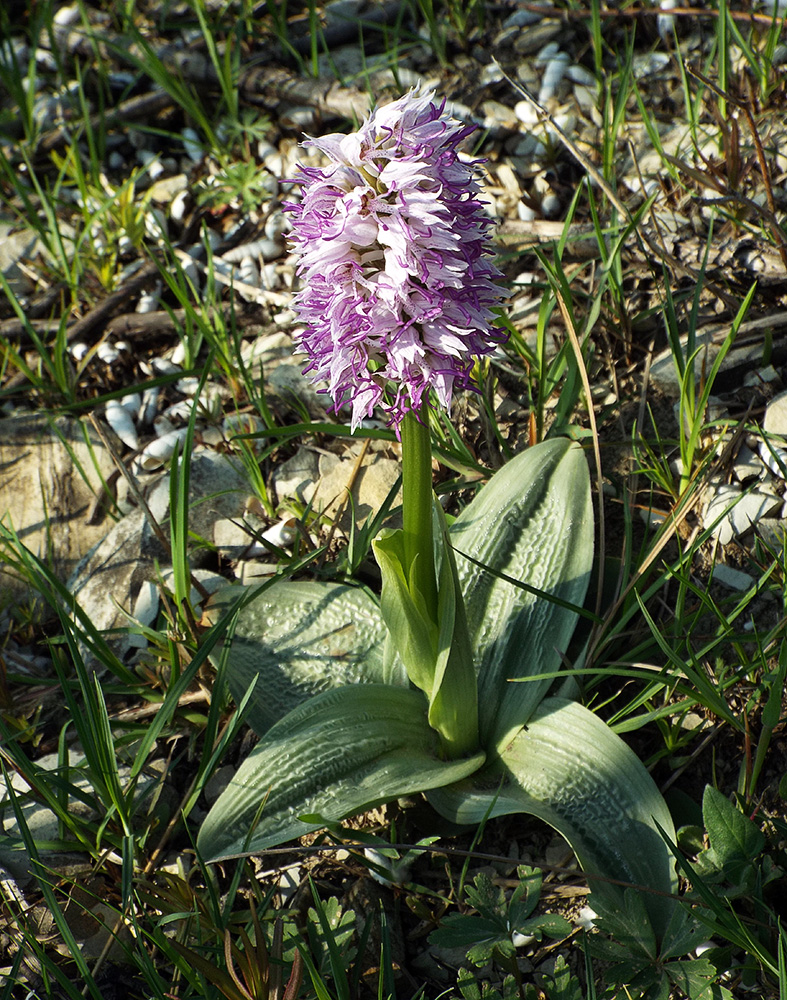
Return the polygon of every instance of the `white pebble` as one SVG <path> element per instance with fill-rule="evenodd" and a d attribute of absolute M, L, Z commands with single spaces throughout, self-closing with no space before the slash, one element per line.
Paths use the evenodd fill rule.
<path fill-rule="evenodd" d="M 264 139 L 262 139 L 257 142 L 257 158 L 263 162 L 267 156 L 276 155 L 277 152 L 274 146 L 268 141 Z"/>
<path fill-rule="evenodd" d="M 136 309 L 136 313 L 141 314 L 151 313 L 157 311 L 161 294 L 162 288 L 160 283 L 151 292 L 143 292 L 140 296 Z"/>
<path fill-rule="evenodd" d="M 195 163 L 201 163 L 203 156 L 203 148 L 196 131 L 186 126 L 181 133 L 184 149 L 187 156 Z"/>
<path fill-rule="evenodd" d="M 279 548 L 287 548 L 291 546 L 295 539 L 297 533 L 295 529 L 295 519 L 291 517 L 271 526 L 262 533 L 260 538 Z M 248 559 L 269 554 L 270 550 L 260 541 L 255 540 L 250 546 L 246 553 Z"/>
<path fill-rule="evenodd" d="M 177 351 L 177 346 L 171 360 L 160 358 L 153 358 L 150 363 L 153 370 L 157 375 L 170 375 L 178 373 L 182 371 L 182 365 L 176 361 L 174 356 Z"/>
<path fill-rule="evenodd" d="M 178 402 L 167 407 L 163 414 L 166 419 L 178 422 L 184 422 L 189 421 L 193 407 L 193 402 L 190 398 Z"/>
<path fill-rule="evenodd" d="M 157 437 L 163 437 L 170 433 L 176 429 L 175 425 L 163 414 L 156 416 L 153 422 L 154 431 Z"/>
<path fill-rule="evenodd" d="M 534 59 L 534 63 L 537 65 L 545 65 L 560 52 L 560 46 L 558 42 L 554 41 L 550 41 L 541 49 Z"/>
<path fill-rule="evenodd" d="M 176 195 L 170 206 L 170 217 L 177 222 L 181 222 L 185 215 L 189 194 L 188 190 L 183 190 Z"/>
<path fill-rule="evenodd" d="M 179 428 L 153 440 L 145 447 L 139 456 L 138 463 L 141 469 L 148 471 L 159 468 L 168 461 L 185 438 L 188 430 L 187 428 Z"/>
<path fill-rule="evenodd" d="M 159 603 L 159 597 L 157 585 L 151 581 L 143 581 L 133 607 L 132 617 L 139 625 L 147 627 L 153 624 L 158 613 Z M 132 648 L 145 649 L 148 644 L 146 637 L 138 633 L 130 633 L 128 637 L 128 645 Z"/>
<path fill-rule="evenodd" d="M 119 353 L 114 346 L 106 342 L 102 342 L 98 347 L 96 351 L 97 357 L 104 362 L 109 365 L 113 364 L 119 357 Z"/>
<path fill-rule="evenodd" d="M 142 403 L 142 396 L 138 393 L 130 393 L 123 397 L 119 401 L 121 406 L 131 415 L 132 419 L 136 420 L 139 416 Z"/>
<path fill-rule="evenodd" d="M 132 417 L 128 410 L 117 400 L 110 400 L 106 405 L 105 415 L 107 422 L 121 441 L 132 450 L 136 450 L 139 446 L 139 441 Z"/>
<path fill-rule="evenodd" d="M 561 209 L 561 203 L 557 195 L 552 192 L 548 192 L 541 200 L 541 211 L 545 219 L 549 219 L 557 217 L 560 213 Z"/>
<path fill-rule="evenodd" d="M 280 283 L 276 265 L 273 263 L 268 263 L 263 266 L 260 272 L 261 283 L 261 287 L 269 291 L 276 290 Z"/>
<path fill-rule="evenodd" d="M 75 24 L 80 18 L 80 9 L 78 4 L 74 4 L 70 6 L 65 6 L 56 11 L 52 19 L 54 24 L 60 27 L 66 27 Z"/>
<path fill-rule="evenodd" d="M 156 154 L 150 150 L 146 149 L 139 149 L 136 154 L 138 162 L 144 167 L 148 167 L 148 175 L 152 181 L 157 180 L 165 171 Z"/>
<path fill-rule="evenodd" d="M 276 210 L 269 215 L 265 223 L 264 229 L 265 237 L 270 240 L 277 241 L 288 228 L 288 220 L 284 213 L 280 210 Z"/>
<path fill-rule="evenodd" d="M 171 356 L 171 361 L 172 371 L 181 370 L 186 358 L 186 342 L 180 340 L 173 350 Z"/>
<path fill-rule="evenodd" d="M 265 237 L 249 243 L 242 244 L 230 249 L 223 254 L 221 260 L 231 264 L 239 263 L 244 257 L 255 257 L 260 256 L 265 260 L 272 260 L 281 256 L 283 250 L 282 245 L 274 240 Z"/>
<path fill-rule="evenodd" d="M 87 345 L 83 342 L 78 342 L 71 345 L 70 352 L 74 361 L 79 362 L 85 357 L 89 349 Z"/>
<path fill-rule="evenodd" d="M 566 53 L 559 53 L 555 57 L 548 62 L 545 69 L 539 93 L 539 103 L 544 104 L 555 95 L 560 84 L 566 74 L 569 58 Z"/>
<path fill-rule="evenodd" d="M 192 258 L 186 261 L 181 261 L 181 268 L 184 278 L 193 286 L 194 290 L 198 292 L 201 286 L 201 271 L 199 263 Z"/>
<path fill-rule="evenodd" d="M 566 68 L 566 76 L 575 83 L 589 87 L 593 87 L 597 84 L 596 76 L 583 66 L 576 64 L 572 64 Z"/>
<path fill-rule="evenodd" d="M 239 277 L 242 282 L 256 288 L 260 288 L 260 273 L 259 269 L 251 257 L 246 257 L 241 260 L 238 270 Z"/>
<path fill-rule="evenodd" d="M 142 395 L 142 399 L 139 416 L 139 422 L 142 427 L 146 426 L 152 423 L 156 413 L 158 399 L 160 392 L 159 387 L 155 386 L 145 389 Z"/>
<path fill-rule="evenodd" d="M 46 72 L 54 72 L 58 71 L 58 63 L 53 54 L 47 49 L 38 47 L 35 51 L 35 59 L 37 68 Z"/>
<path fill-rule="evenodd" d="M 538 114 L 535 108 L 527 101 L 519 101 L 514 107 L 514 113 L 518 120 L 527 125 L 535 125 L 538 121 Z"/>
<path fill-rule="evenodd" d="M 195 395 L 199 387 L 200 379 L 196 377 L 188 377 L 181 379 L 175 384 L 178 391 L 187 396 L 192 397 Z"/>
<path fill-rule="evenodd" d="M 145 215 L 144 223 L 146 232 L 151 239 L 158 240 L 167 237 L 168 231 L 168 221 L 164 212 L 159 207 L 149 207 Z"/>
<path fill-rule="evenodd" d="M 674 36 L 675 32 L 675 16 L 668 14 L 659 14 L 657 18 L 657 30 L 661 38 L 666 42 L 670 36 Z M 659 6 L 661 11 L 668 11 L 673 9 L 678 6 L 677 0 L 661 0 Z"/>

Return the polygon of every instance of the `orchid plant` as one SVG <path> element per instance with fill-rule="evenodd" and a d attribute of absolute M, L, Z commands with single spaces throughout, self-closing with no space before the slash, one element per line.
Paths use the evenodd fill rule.
<path fill-rule="evenodd" d="M 594 890 L 623 901 L 619 882 L 649 887 L 648 912 L 656 933 L 665 933 L 676 880 L 667 839 L 675 839 L 669 812 L 651 777 L 632 751 L 595 714 L 574 701 L 549 693 L 573 636 L 592 570 L 593 518 L 588 468 L 580 447 L 564 439 L 547 440 L 524 451 L 496 473 L 450 526 L 433 496 L 428 406 L 449 407 L 455 389 L 471 388 L 475 358 L 492 353 L 503 339 L 492 318 L 502 298 L 487 236 L 488 226 L 472 162 L 458 149 L 471 128 L 452 119 L 429 91 L 413 91 L 370 115 L 357 132 L 310 140 L 330 161 L 326 168 L 301 167 L 302 198 L 291 207 L 301 286 L 295 303 L 304 327 L 300 340 L 313 378 L 327 384 L 335 407 L 352 406 L 352 427 L 382 408 L 402 441 L 402 529 L 383 529 L 372 545 L 383 576 L 380 602 L 363 588 L 328 582 L 282 580 L 261 588 L 237 611 L 238 587 L 227 587 L 217 600 L 218 613 L 236 611 L 234 637 L 223 655 L 230 689 L 261 738 L 204 820 L 197 844 L 204 857 L 214 860 L 264 850 L 402 795 L 423 791 L 437 812 L 459 824 L 477 824 L 496 814 L 525 813 L 540 817 L 567 837 L 585 870 L 596 875 Z"/>

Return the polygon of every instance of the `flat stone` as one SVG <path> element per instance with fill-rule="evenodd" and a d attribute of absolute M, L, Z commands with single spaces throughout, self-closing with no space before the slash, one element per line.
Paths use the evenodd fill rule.
<path fill-rule="evenodd" d="M 763 421 L 763 430 L 769 435 L 778 435 L 787 438 L 787 390 L 775 396 L 767 405 Z"/>
<path fill-rule="evenodd" d="M 8 283 L 13 294 L 19 297 L 26 295 L 33 289 L 33 282 L 20 266 L 20 262 L 34 259 L 41 253 L 43 248 L 36 233 L 31 230 L 13 232 L 14 224 L 5 220 L 0 220 L 0 270 Z"/>
<path fill-rule="evenodd" d="M 720 390 L 723 386 L 725 377 L 731 379 L 733 375 L 739 386 L 747 371 L 761 366 L 765 342 L 763 337 L 754 339 L 745 346 L 732 348 L 725 357 L 720 367 L 716 385 Z M 676 369 L 671 348 L 667 348 L 658 354 L 651 365 L 650 374 L 650 382 L 666 395 L 672 398 L 679 398 L 681 389 L 679 376 Z M 714 331 L 696 336 L 696 346 L 704 348 L 697 357 L 694 364 L 695 378 L 698 384 L 703 373 L 709 371 L 722 345 L 718 336 Z M 687 339 L 684 335 L 681 339 L 681 345 L 685 356 L 687 346 Z"/>
<path fill-rule="evenodd" d="M 181 173 L 174 176 L 163 178 L 152 183 L 147 191 L 147 196 L 154 201 L 163 204 L 168 204 L 174 199 L 176 195 L 188 188 L 189 184 L 189 180 L 186 174 Z"/>
<path fill-rule="evenodd" d="M 718 563 L 714 566 L 713 573 L 713 581 L 735 591 L 748 591 L 754 584 L 754 578 L 749 574 L 734 568 L 724 563 Z"/>
<path fill-rule="evenodd" d="M 156 579 L 158 572 L 169 568 L 168 555 L 150 525 L 144 512 L 138 509 L 125 516 L 78 566 L 67 585 L 95 627 L 101 631 L 126 627 L 129 619 L 117 608 L 133 609 L 143 584 Z M 191 534 L 210 541 L 213 537 L 213 526 L 217 520 L 230 517 L 242 518 L 249 493 L 249 486 L 244 474 L 222 454 L 198 447 L 192 454 L 190 476 L 190 507 L 189 526 Z M 169 473 L 164 473 L 155 482 L 147 497 L 149 508 L 165 535 L 169 536 Z M 128 634 L 120 633 L 107 639 L 117 656 L 125 658 L 133 647 Z M 198 561 L 201 549 L 197 548 L 191 552 L 193 568 Z"/>
<path fill-rule="evenodd" d="M 775 508 L 781 505 L 781 498 L 758 491 L 743 492 L 739 487 L 725 485 L 717 487 L 708 500 L 703 515 L 703 520 L 706 527 L 719 519 L 711 534 L 724 546 L 736 537 L 744 535 L 763 517 L 773 512 Z"/>
<path fill-rule="evenodd" d="M 320 474 L 319 461 L 319 455 L 312 448 L 302 445 L 292 457 L 278 466 L 274 471 L 272 478 L 277 496 L 280 502 L 287 498 L 296 498 L 307 504 L 312 500 Z"/>
<path fill-rule="evenodd" d="M 757 534 L 762 539 L 763 543 L 773 550 L 778 553 L 784 546 L 787 534 L 787 525 L 784 520 L 773 517 L 761 518 L 757 525 Z"/>
<path fill-rule="evenodd" d="M 267 529 L 264 521 L 254 515 L 247 513 L 242 518 L 224 519 L 217 520 L 213 527 L 213 541 L 217 548 L 229 559 L 241 559 L 255 542 L 255 537 L 260 535 Z"/>
<path fill-rule="evenodd" d="M 247 586 L 264 582 L 265 579 L 274 575 L 277 569 L 277 564 L 264 562 L 256 560 L 239 560 L 235 568 L 235 575 L 239 579 L 240 583 Z"/>
<path fill-rule="evenodd" d="M 329 517 L 335 516 L 344 505 L 339 524 L 343 531 L 347 532 L 351 529 L 353 509 L 355 514 L 355 525 L 360 526 L 371 515 L 380 509 L 401 473 L 400 461 L 377 454 L 370 448 L 364 462 L 353 478 L 356 459 L 360 449 L 359 445 L 351 448 L 348 455 L 341 457 L 331 454 L 320 456 L 320 477 L 313 501 L 316 508 Z M 393 502 L 392 506 L 402 503 L 400 491 Z M 350 505 L 348 491 L 349 486 L 353 504 Z"/>
<path fill-rule="evenodd" d="M 286 401 L 302 404 L 313 419 L 325 419 L 326 407 L 329 403 L 330 399 L 326 393 L 318 393 L 309 377 L 304 375 L 301 366 L 282 363 L 275 368 L 266 380 L 271 391 Z"/>
<path fill-rule="evenodd" d="M 65 581 L 88 551 L 107 534 L 113 522 L 99 512 L 96 523 L 88 523 L 87 515 L 115 466 L 111 457 L 89 423 L 62 416 L 51 420 L 43 416 L 24 414 L 0 419 L 0 521 L 13 529 L 29 551 L 46 561 L 57 577 Z M 29 594 L 29 586 L 0 565 L 0 605 Z"/>
<path fill-rule="evenodd" d="M 766 365 L 758 370 L 750 371 L 744 378 L 744 387 L 756 386 L 777 381 L 780 377 L 773 365 Z"/>
<path fill-rule="evenodd" d="M 272 333 L 268 332 L 260 335 L 252 341 L 244 343 L 241 349 L 241 357 L 250 375 L 255 379 L 259 379 L 263 373 L 267 371 L 287 358 L 292 358 L 293 352 L 293 342 L 289 334 L 282 331 L 277 331 Z"/>
<path fill-rule="evenodd" d="M 734 460 L 733 469 L 736 479 L 743 483 L 762 476 L 764 469 L 763 463 L 756 453 L 747 445 L 744 444 L 738 451 Z"/>

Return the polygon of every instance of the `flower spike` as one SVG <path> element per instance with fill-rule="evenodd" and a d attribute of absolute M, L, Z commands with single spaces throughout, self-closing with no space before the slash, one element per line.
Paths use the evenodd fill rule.
<path fill-rule="evenodd" d="M 301 167 L 297 180 L 303 190 L 301 202 L 287 206 L 292 213 L 292 244 L 300 259 L 296 270 L 301 284 L 294 305 L 304 328 L 299 345 L 310 359 L 306 370 L 315 381 L 326 381 L 335 409 L 351 404 L 353 430 L 379 406 L 397 431 L 406 412 L 420 413 L 432 389 L 440 405 L 448 409 L 455 389 L 475 387 L 471 377 L 475 357 L 490 354 L 506 337 L 493 325 L 492 310 L 505 294 L 497 283 L 501 275 L 492 262 L 487 232 L 492 223 L 484 212 L 472 162 L 461 159 L 457 147 L 475 128 L 452 119 L 430 91 L 413 90 L 398 100 L 373 112 L 357 132 L 311 139 L 306 143 L 322 151 L 331 161 L 325 168 Z"/>

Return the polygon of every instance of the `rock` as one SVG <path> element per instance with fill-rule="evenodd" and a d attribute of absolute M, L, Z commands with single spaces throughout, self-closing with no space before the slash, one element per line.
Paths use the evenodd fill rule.
<path fill-rule="evenodd" d="M 279 364 L 270 374 L 266 380 L 271 392 L 279 396 L 284 400 L 295 404 L 297 409 L 306 408 L 310 417 L 319 420 L 324 420 L 329 398 L 326 393 L 318 393 L 309 377 L 304 375 L 300 366 L 288 364 Z"/>
<path fill-rule="evenodd" d="M 215 771 L 205 784 L 203 792 L 207 803 L 210 807 L 215 803 L 228 786 L 237 769 L 236 767 L 229 765 L 225 765 Z"/>
<path fill-rule="evenodd" d="M 128 620 L 118 608 L 132 609 L 143 584 L 156 579 L 158 569 L 169 567 L 169 556 L 148 522 L 145 512 L 139 509 L 125 516 L 78 566 L 69 583 L 70 590 L 95 627 L 102 631 L 127 626 Z M 197 448 L 191 457 L 189 534 L 212 541 L 214 524 L 219 518 L 242 518 L 250 487 L 243 473 L 224 456 L 213 451 Z M 150 490 L 147 501 L 152 514 L 165 536 L 169 537 L 169 473 L 164 473 Z M 108 640 L 114 651 L 122 660 L 132 648 L 129 635 L 120 633 Z M 192 550 L 192 563 L 197 563 L 199 550 Z"/>
<path fill-rule="evenodd" d="M 90 425 L 71 418 L 61 417 L 50 420 L 42 416 L 24 414 L 0 419 L 0 521 L 16 532 L 21 542 L 35 555 L 45 559 L 57 577 L 64 581 L 84 556 L 107 532 L 111 524 L 104 516 L 95 523 L 87 523 L 87 513 L 114 469 L 112 459 Z M 4 571 L 0 563 L 0 604 L 30 593 L 29 586 L 16 575 Z"/>
<path fill-rule="evenodd" d="M 282 362 L 286 358 L 292 358 L 293 352 L 293 346 L 292 339 L 289 334 L 281 331 L 271 333 L 267 332 L 258 336 L 252 341 L 244 343 L 241 349 L 241 358 L 248 371 L 249 376 L 258 380 L 263 374 Z"/>
<path fill-rule="evenodd" d="M 267 563 L 256 560 L 239 560 L 235 568 L 235 574 L 240 583 L 246 586 L 264 582 L 264 579 L 274 575 L 277 569 L 277 565 L 272 563 Z"/>
<path fill-rule="evenodd" d="M 783 479 L 787 477 L 787 449 L 778 446 L 777 440 L 761 441 L 758 449 L 760 458 L 765 467 L 774 475 Z"/>
<path fill-rule="evenodd" d="M 731 348 L 721 364 L 714 387 L 719 390 L 723 390 L 725 382 L 739 386 L 746 372 L 761 365 L 765 346 L 765 337 L 755 337 L 744 346 Z M 672 351 L 669 347 L 658 354 L 651 365 L 650 374 L 650 382 L 670 398 L 678 398 L 680 394 L 680 380 L 675 366 Z M 698 383 L 703 372 L 709 372 L 722 345 L 722 339 L 715 330 L 696 336 L 696 346 L 704 348 L 695 359 L 694 367 L 696 380 Z M 685 335 L 680 340 L 684 355 L 687 347 L 687 339 Z"/>
<path fill-rule="evenodd" d="M 733 469 L 736 479 L 743 483 L 759 477 L 763 474 L 764 470 L 762 460 L 744 443 L 738 451 L 734 460 Z"/>
<path fill-rule="evenodd" d="M 723 485 L 717 487 L 708 500 L 703 515 L 704 524 L 707 528 L 715 521 L 719 521 L 712 530 L 712 535 L 723 545 L 728 544 L 734 537 L 743 535 L 753 527 L 760 519 L 773 512 L 776 507 L 781 505 L 781 499 L 776 496 L 757 491 L 743 492 L 739 487 Z"/>
<path fill-rule="evenodd" d="M 0 862 L 22 886 L 29 884 L 32 879 L 30 858 L 22 842 L 18 821 L 11 803 L 4 777 L 0 776 L 0 828 L 7 839 L 0 842 Z M 21 813 L 33 839 L 38 842 L 50 842 L 59 840 L 59 825 L 57 817 L 31 790 L 22 775 L 12 769 L 9 773 L 11 787 L 16 795 L 17 808 Z M 85 760 L 82 754 L 71 753 L 68 780 L 73 787 L 88 796 L 92 795 L 92 785 L 87 776 L 76 768 Z M 58 754 L 49 754 L 39 759 L 35 765 L 43 772 L 56 772 L 59 767 Z M 56 867 L 65 859 L 72 863 L 77 856 L 63 851 L 53 852 L 44 852 L 49 867 Z M 69 810 L 83 816 L 90 815 L 90 809 L 79 799 L 74 797 L 69 800 Z"/>
<path fill-rule="evenodd" d="M 763 430 L 769 435 L 776 435 L 787 438 L 787 390 L 775 396 L 767 405 L 763 421 Z"/>
<path fill-rule="evenodd" d="M 314 495 L 320 474 L 318 453 L 309 446 L 302 445 L 292 457 L 278 466 L 273 473 L 272 480 L 279 502 L 289 498 L 296 498 L 306 504 L 310 503 Z"/>
<path fill-rule="evenodd" d="M 787 526 L 784 520 L 773 517 L 761 518 L 757 525 L 757 533 L 765 545 L 777 554 L 781 552 L 787 540 Z"/>
<path fill-rule="evenodd" d="M 163 204 L 168 204 L 182 191 L 186 190 L 190 184 L 186 174 L 181 173 L 174 176 L 163 178 L 152 183 L 146 192 L 150 200 Z"/>
<path fill-rule="evenodd" d="M 729 589 L 737 591 L 748 591 L 754 584 L 754 578 L 748 574 L 723 563 L 717 563 L 713 569 L 713 580 Z"/>
<path fill-rule="evenodd" d="M 223 555 L 230 559 L 235 560 L 241 559 L 255 542 L 255 536 L 261 535 L 266 529 L 265 521 L 247 512 L 242 518 L 222 519 L 216 521 L 213 527 L 213 542 Z"/>
<path fill-rule="evenodd" d="M 763 368 L 749 372 L 744 378 L 744 386 L 748 387 L 753 386 L 758 386 L 767 383 L 775 382 L 780 378 L 779 374 L 772 365 L 766 365 Z"/>
<path fill-rule="evenodd" d="M 313 499 L 314 506 L 328 517 L 336 516 L 342 505 L 346 505 L 339 522 L 343 531 L 348 532 L 351 526 L 351 513 L 354 508 L 356 526 L 362 525 L 366 519 L 380 509 L 401 473 L 401 466 L 398 460 L 382 456 L 370 447 L 365 460 L 353 478 L 356 461 L 361 448 L 360 444 L 352 447 L 346 456 L 340 457 L 333 454 L 320 455 L 319 466 L 320 477 Z M 348 488 L 350 484 L 353 503 L 352 509 L 348 498 Z M 401 503 L 401 493 L 393 501 L 393 507 Z"/>
<path fill-rule="evenodd" d="M 37 235 L 32 230 L 12 231 L 14 224 L 6 219 L 0 219 L 0 270 L 8 283 L 13 295 L 21 298 L 32 290 L 33 282 L 19 265 L 24 259 L 30 260 L 38 256 L 43 248 Z"/>

